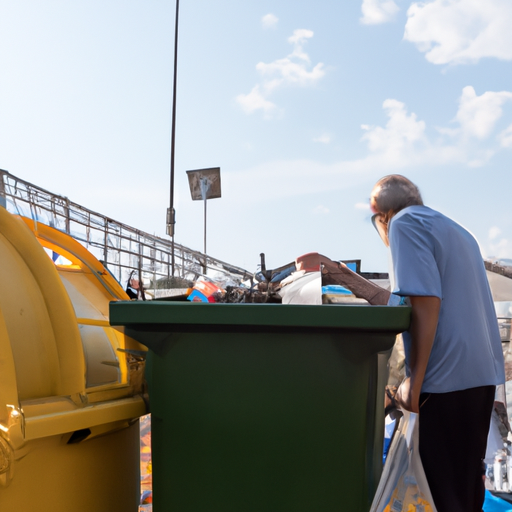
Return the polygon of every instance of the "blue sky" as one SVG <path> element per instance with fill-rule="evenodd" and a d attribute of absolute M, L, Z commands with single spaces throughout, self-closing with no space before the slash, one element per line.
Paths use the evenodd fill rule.
<path fill-rule="evenodd" d="M 181 0 L 180 7 L 175 197 L 177 242 L 198 250 L 203 248 L 203 205 L 191 199 L 185 170 L 221 166 L 222 197 L 208 202 L 208 252 L 215 257 L 254 271 L 265 251 L 269 268 L 284 265 L 303 253 L 317 251 L 333 259 L 361 259 L 364 271 L 387 271 L 388 255 L 371 225 L 367 199 L 376 180 L 389 173 L 402 173 L 418 184 L 427 204 L 457 219 L 477 236 L 485 257 L 512 258 L 512 30 L 512 1 L 434 0 L 419 3 L 401 0 L 322 1 Z M 169 160 L 175 3 L 158 0 L 64 1 L 0 0 L 0 168 L 136 228 L 165 236 L 165 215 L 169 200 Z"/>

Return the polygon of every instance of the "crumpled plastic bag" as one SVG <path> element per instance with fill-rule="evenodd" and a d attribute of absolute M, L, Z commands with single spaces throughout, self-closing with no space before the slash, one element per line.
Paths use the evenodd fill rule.
<path fill-rule="evenodd" d="M 395 489 L 387 506 L 385 507 L 384 512 L 432 512 L 432 507 L 418 488 L 417 481 L 413 475 L 408 474 L 401 477 L 396 488 Z"/>
<path fill-rule="evenodd" d="M 420 458 L 418 444 L 418 437 L 419 419 L 417 414 L 403 411 L 403 416 L 391 444 L 379 485 L 369 512 L 437 512 L 433 501 Z"/>

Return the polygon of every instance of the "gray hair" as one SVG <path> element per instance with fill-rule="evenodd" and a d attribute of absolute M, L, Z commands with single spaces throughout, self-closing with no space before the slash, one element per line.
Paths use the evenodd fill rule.
<path fill-rule="evenodd" d="M 376 184 L 372 193 L 372 206 L 381 213 L 388 215 L 394 215 L 406 207 L 414 205 L 423 205 L 423 201 L 421 195 L 417 186 L 405 177 L 400 175 L 389 175 L 380 179 Z"/>

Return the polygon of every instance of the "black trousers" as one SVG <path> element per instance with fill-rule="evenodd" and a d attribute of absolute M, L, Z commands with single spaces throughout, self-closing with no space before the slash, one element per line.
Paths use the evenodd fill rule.
<path fill-rule="evenodd" d="M 488 434 L 495 393 L 495 386 L 486 386 L 447 393 L 435 394 L 425 393 L 420 396 L 419 429 L 419 449 L 427 480 L 438 512 L 481 512 L 485 495 L 483 476 L 483 461 L 485 454 Z"/>

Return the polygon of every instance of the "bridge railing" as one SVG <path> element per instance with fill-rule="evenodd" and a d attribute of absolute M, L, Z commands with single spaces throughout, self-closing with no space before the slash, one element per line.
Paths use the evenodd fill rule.
<path fill-rule="evenodd" d="M 101 261 L 125 288 L 131 276 L 143 280 L 148 291 L 153 290 L 155 296 L 165 294 L 164 289 L 179 287 L 178 282 L 193 281 L 202 276 L 236 285 L 250 277 L 250 273 L 243 269 L 164 238 L 149 234 L 89 209 L 70 200 L 66 197 L 53 193 L 17 177 L 4 170 L 0 170 L 0 197 L 8 211 L 31 218 L 38 222 L 44 223 L 70 235 L 82 244 Z"/>

